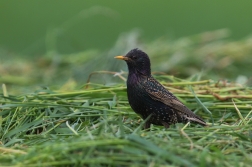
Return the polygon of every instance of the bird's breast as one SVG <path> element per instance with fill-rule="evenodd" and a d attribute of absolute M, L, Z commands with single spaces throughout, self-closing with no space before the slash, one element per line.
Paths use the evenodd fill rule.
<path fill-rule="evenodd" d="M 140 78 L 135 75 L 131 75 L 128 77 L 127 84 L 127 88 L 128 98 L 130 102 L 131 103 L 134 99 L 135 101 L 137 97 L 138 98 L 142 96 L 143 88 L 141 85 L 142 82 Z"/>
<path fill-rule="evenodd" d="M 140 78 L 136 76 L 132 76 L 128 78 L 127 83 L 127 90 L 128 100 L 130 105 L 133 110 L 144 118 L 148 117 L 151 111 L 150 109 L 150 105 L 149 101 L 151 100 L 146 91 L 143 85 L 145 81 L 145 78 Z"/>

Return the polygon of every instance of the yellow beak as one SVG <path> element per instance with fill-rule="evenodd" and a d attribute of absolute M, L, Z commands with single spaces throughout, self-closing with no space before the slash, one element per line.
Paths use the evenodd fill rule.
<path fill-rule="evenodd" d="M 122 60 L 128 60 L 128 58 L 124 56 L 118 56 L 114 57 L 114 58 Z"/>

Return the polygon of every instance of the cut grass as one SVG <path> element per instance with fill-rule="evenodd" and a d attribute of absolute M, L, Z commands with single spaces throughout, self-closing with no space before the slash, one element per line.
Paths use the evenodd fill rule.
<path fill-rule="evenodd" d="M 18 55 L 7 57 L 5 52 L 0 52 L 0 56 L 5 56 L 0 68 L 1 74 L 0 81 L 8 85 L 2 85 L 3 92 L 0 98 L 0 166 L 122 166 L 229 166 L 252 166 L 252 134 L 251 125 L 252 118 L 251 114 L 252 88 L 223 80 L 216 82 L 207 79 L 228 78 L 251 86 L 249 77 L 251 69 L 251 36 L 237 41 L 227 39 L 227 30 L 217 30 L 175 40 L 170 40 L 164 37 L 148 43 L 141 43 L 137 35 L 128 34 L 118 40 L 117 44 L 107 52 L 103 53 L 93 50 L 67 55 L 49 53 L 42 57 L 25 59 Z M 191 109 L 208 122 L 209 126 L 204 128 L 197 125 L 185 124 L 178 124 L 168 129 L 157 126 L 152 126 L 150 131 L 142 131 L 143 121 L 132 110 L 128 104 L 125 84 L 111 84 L 113 82 L 118 83 L 120 78 L 125 80 L 125 72 L 113 72 L 103 71 L 93 72 L 90 76 L 97 74 L 91 81 L 99 83 L 110 83 L 106 86 L 100 84 L 88 83 L 80 90 L 72 91 L 78 83 L 83 83 L 92 71 L 105 69 L 110 70 L 126 69 L 125 63 L 113 62 L 113 57 L 118 54 L 122 54 L 132 48 L 132 43 L 139 43 L 150 56 L 153 70 L 167 71 L 171 74 L 185 78 L 191 76 L 187 81 L 168 75 L 160 75 L 154 76 Z M 51 85 L 50 89 L 46 87 L 35 92 L 18 95 L 22 92 L 31 92 L 37 85 Z M 118 77 L 111 79 L 111 73 Z"/>
<path fill-rule="evenodd" d="M 131 109 L 128 104 L 125 85 L 117 85 L 107 86 L 89 83 L 89 88 L 76 91 L 59 91 L 46 89 L 23 95 L 10 95 L 4 85 L 3 94 L 0 98 L 0 135 L 1 141 L 0 154 L 0 166 L 7 166 L 250 166 L 252 162 L 252 145 L 251 114 L 252 92 L 250 88 L 236 84 L 208 81 L 183 80 L 167 75 L 160 75 L 155 77 L 180 99 L 190 108 L 208 122 L 209 126 L 204 128 L 198 125 L 182 124 L 177 124 L 168 129 L 157 126 L 152 126 L 150 131 L 143 131 L 141 127 L 144 122 Z"/>

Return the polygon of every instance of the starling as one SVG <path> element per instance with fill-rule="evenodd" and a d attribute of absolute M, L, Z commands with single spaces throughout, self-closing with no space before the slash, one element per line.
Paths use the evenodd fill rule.
<path fill-rule="evenodd" d="M 151 124 L 158 125 L 162 125 L 167 129 L 171 124 L 180 123 L 185 123 L 190 122 L 199 124 L 205 126 L 207 125 L 205 121 L 201 118 L 195 114 L 189 109 L 179 100 L 170 92 L 166 89 L 156 80 L 151 76 L 150 59 L 146 53 L 136 48 L 130 51 L 124 56 L 116 56 L 115 59 L 120 59 L 126 61 L 128 68 L 129 73 L 127 80 L 127 94 L 129 103 L 132 109 L 145 120 L 149 117 L 144 126 L 144 129 L 149 129 Z"/>

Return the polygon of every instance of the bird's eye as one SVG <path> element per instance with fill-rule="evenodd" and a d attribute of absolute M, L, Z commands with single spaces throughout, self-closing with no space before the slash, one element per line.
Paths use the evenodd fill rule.
<path fill-rule="evenodd" d="M 136 56 L 132 56 L 132 59 L 136 60 L 138 58 Z"/>

